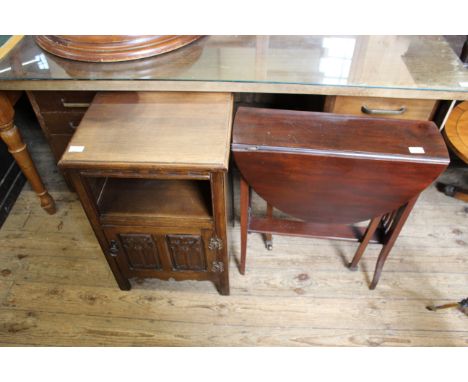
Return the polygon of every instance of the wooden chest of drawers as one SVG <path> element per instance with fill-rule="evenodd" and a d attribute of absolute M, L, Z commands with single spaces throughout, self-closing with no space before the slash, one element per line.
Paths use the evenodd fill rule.
<path fill-rule="evenodd" d="M 80 92 L 66 91 L 59 92 L 37 91 L 27 91 L 28 96 L 38 120 L 57 162 L 59 161 L 76 129 L 93 99 L 95 92 Z M 70 180 L 66 173 L 62 172 L 69 187 L 72 188 Z"/>

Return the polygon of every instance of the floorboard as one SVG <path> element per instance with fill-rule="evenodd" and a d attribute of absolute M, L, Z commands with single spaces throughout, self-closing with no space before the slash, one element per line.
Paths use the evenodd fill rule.
<path fill-rule="evenodd" d="M 231 261 L 230 265 L 231 297 L 220 296 L 211 282 L 134 280 L 132 290 L 126 293 L 118 289 L 75 194 L 69 192 L 53 164 L 52 156 L 39 131 L 31 131 L 29 138 L 33 137 L 32 153 L 50 191 L 57 201 L 58 213 L 52 217 L 44 213 L 30 187 L 26 185 L 0 233 L 0 346 L 303 346 L 468 346 L 468 317 L 456 309 L 434 312 L 426 311 L 425 305 L 460 300 L 468 295 L 468 205 L 438 193 L 433 186 L 423 193 L 386 264 L 380 283 L 374 292 L 368 289 L 380 245 L 370 246 L 357 272 L 351 272 L 345 267 L 356 249 L 356 243 L 300 238 L 273 237 L 274 251 L 267 251 L 259 234 L 249 234 L 247 269 L 245 277 L 238 274 L 239 246 L 239 225 L 229 228 Z M 263 214 L 265 204 L 255 196 L 254 212 Z"/>

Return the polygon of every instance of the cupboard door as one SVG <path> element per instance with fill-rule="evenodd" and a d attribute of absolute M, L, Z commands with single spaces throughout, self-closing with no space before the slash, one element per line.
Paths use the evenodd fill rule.
<path fill-rule="evenodd" d="M 216 253 L 217 249 L 213 247 L 212 243 L 215 238 L 214 232 L 210 229 L 203 229 L 194 234 L 169 233 L 163 236 L 165 243 L 172 272 L 220 272 L 217 268 L 217 260 Z"/>
<path fill-rule="evenodd" d="M 143 229 L 122 227 L 111 227 L 103 229 L 108 242 L 108 248 L 103 250 L 109 255 L 115 258 L 122 273 L 128 278 L 140 275 L 145 273 L 160 272 L 162 269 L 162 261 L 161 250 L 158 245 L 157 237 L 150 232 L 146 232 Z"/>
<path fill-rule="evenodd" d="M 195 230 L 191 229 L 187 232 L 180 228 L 176 229 L 139 227 L 105 227 L 104 231 L 109 243 L 108 252 L 110 256 L 115 257 L 123 273 L 128 277 L 157 275 L 161 274 L 172 275 L 206 274 L 212 272 L 220 272 L 212 269 L 216 261 L 216 250 L 210 249 L 210 244 L 214 232 L 210 229 Z"/>

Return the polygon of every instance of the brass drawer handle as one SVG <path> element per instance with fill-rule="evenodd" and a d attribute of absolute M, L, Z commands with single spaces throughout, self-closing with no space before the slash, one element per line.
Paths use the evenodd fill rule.
<path fill-rule="evenodd" d="M 79 126 L 77 125 L 75 125 L 74 122 L 70 121 L 69 123 L 69 127 L 73 130 L 77 130 L 75 129 Z"/>
<path fill-rule="evenodd" d="M 402 106 L 398 109 L 394 110 L 380 109 L 371 109 L 366 105 L 361 106 L 361 111 L 366 114 L 371 115 L 400 115 L 406 112 L 406 107 Z"/>
<path fill-rule="evenodd" d="M 63 107 L 66 108 L 88 108 L 90 107 L 90 103 L 82 102 L 66 102 L 66 100 L 62 98 L 61 101 Z"/>

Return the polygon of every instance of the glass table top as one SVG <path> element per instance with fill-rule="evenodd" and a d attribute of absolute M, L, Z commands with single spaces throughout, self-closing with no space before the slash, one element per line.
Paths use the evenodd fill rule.
<path fill-rule="evenodd" d="M 442 36 L 206 36 L 191 44 L 178 50 L 155 57 L 119 63 L 90 63 L 67 60 L 47 53 L 37 46 L 32 36 L 26 36 L 9 54 L 0 61 L 0 87 L 10 81 L 100 80 L 109 81 L 185 81 L 307 85 L 394 89 L 412 89 L 437 91 L 468 92 L 468 71 Z"/>

